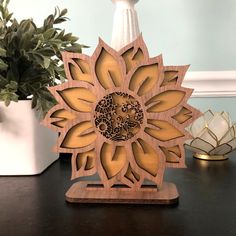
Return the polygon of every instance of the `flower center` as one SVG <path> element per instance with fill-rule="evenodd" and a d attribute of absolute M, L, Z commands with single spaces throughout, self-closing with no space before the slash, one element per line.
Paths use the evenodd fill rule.
<path fill-rule="evenodd" d="M 95 109 L 95 124 L 99 132 L 108 139 L 115 141 L 124 141 L 129 139 L 133 137 L 140 129 L 140 127 L 143 122 L 143 111 L 139 102 L 130 95 L 126 93 L 120 92 L 113 92 L 103 97 L 98 103 Z"/>

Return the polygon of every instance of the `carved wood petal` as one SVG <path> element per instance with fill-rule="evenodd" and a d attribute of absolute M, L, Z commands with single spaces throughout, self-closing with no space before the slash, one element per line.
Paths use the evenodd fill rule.
<path fill-rule="evenodd" d="M 150 99 L 144 104 L 147 106 L 148 106 L 147 112 L 151 112 L 154 113 L 167 111 L 175 107 L 179 104 L 180 104 L 183 99 L 184 99 L 186 94 L 184 91 L 178 90 L 168 90 L 166 91 L 165 91 L 156 95 Z"/>
<path fill-rule="evenodd" d="M 173 116 L 171 117 L 174 118 L 178 123 L 182 124 L 186 122 L 188 120 L 192 118 L 192 111 L 186 108 L 187 107 L 182 107 L 180 111 L 176 114 Z"/>
<path fill-rule="evenodd" d="M 134 67 L 139 63 L 145 60 L 144 55 L 141 49 L 140 48 L 136 49 L 136 50 L 132 47 L 123 54 L 122 55 L 123 58 L 125 62 L 126 66 L 126 73 L 127 73 Z"/>
<path fill-rule="evenodd" d="M 160 146 L 160 148 L 164 154 L 166 158 L 166 166 L 170 168 L 181 168 L 186 167 L 185 164 L 185 151 L 182 145 L 182 144 L 180 145 L 176 145 L 168 147 L 164 147 Z"/>
<path fill-rule="evenodd" d="M 143 140 L 142 139 L 138 139 L 138 142 L 134 142 L 132 145 L 134 156 L 135 159 L 138 165 L 141 169 L 145 171 L 149 174 L 155 177 L 157 175 L 159 166 L 159 162 L 158 153 L 156 153 L 154 149 L 147 143 Z"/>
<path fill-rule="evenodd" d="M 149 92 L 157 82 L 158 80 L 158 65 L 159 64 L 155 63 L 150 65 L 145 65 L 140 67 L 136 70 L 132 76 L 130 81 L 129 88 L 131 91 L 135 91 L 139 96 L 141 96 Z"/>
<path fill-rule="evenodd" d="M 63 128 L 72 120 L 76 118 L 76 115 L 63 108 L 61 109 L 60 109 L 52 113 L 51 118 L 57 119 L 57 121 L 51 123 L 54 125 L 58 127 Z"/>
<path fill-rule="evenodd" d="M 126 178 L 134 184 L 135 184 L 135 183 L 140 181 L 140 175 L 135 172 L 130 165 L 130 163 L 127 170 L 127 171 L 124 176 Z"/>
<path fill-rule="evenodd" d="M 89 121 L 84 121 L 82 122 L 77 124 L 71 128 L 69 129 L 62 142 L 61 145 L 62 148 L 66 148 L 70 149 L 79 148 L 85 147 L 91 144 L 96 140 L 97 136 L 95 132 L 94 133 L 93 124 Z"/>
<path fill-rule="evenodd" d="M 82 176 L 87 176 L 95 174 L 97 170 L 96 171 L 95 157 L 96 157 L 94 148 L 90 150 L 82 153 L 74 154 L 73 155 L 71 160 L 72 166 L 72 174 L 71 178 L 73 179 L 78 178 Z"/>
<path fill-rule="evenodd" d="M 70 81 L 74 81 L 72 80 L 79 81 L 84 81 L 90 84 L 93 84 L 93 79 L 91 71 L 91 68 L 90 57 L 86 55 L 77 53 L 66 52 L 62 52 L 62 56 L 67 79 Z"/>
<path fill-rule="evenodd" d="M 150 119 L 146 122 L 150 125 L 149 126 L 145 128 L 145 132 L 154 138 L 161 141 L 169 141 L 174 139 L 179 138 L 184 136 L 185 135 L 167 121 L 161 120 L 152 120 Z"/>
<path fill-rule="evenodd" d="M 189 67 L 189 65 L 185 65 L 181 66 L 164 66 L 163 72 L 164 70 L 164 75 L 163 80 L 160 86 L 166 86 L 170 85 L 177 86 L 181 85 L 182 82 L 187 71 Z"/>
<path fill-rule="evenodd" d="M 74 80 L 78 80 L 87 82 L 91 84 L 93 83 L 92 75 L 91 74 L 91 70 L 88 62 L 84 60 L 77 58 L 75 59 L 74 59 L 68 64 L 70 75 L 71 73 L 71 78 Z M 72 63 L 73 62 L 75 63 Z"/>
<path fill-rule="evenodd" d="M 89 89 L 82 87 L 76 87 L 72 88 L 67 88 L 58 92 L 63 99 L 66 104 L 71 108 L 79 112 L 91 112 L 91 104 L 95 102 L 96 101 L 96 97 Z"/>
<path fill-rule="evenodd" d="M 100 156 L 102 165 L 106 174 L 107 178 L 110 179 L 115 176 L 121 171 L 124 166 L 126 162 L 126 154 L 125 150 L 123 146 L 118 146 L 114 147 L 114 145 L 106 143 L 104 143 L 102 147 Z"/>
<path fill-rule="evenodd" d="M 110 89 L 108 88 L 118 87 L 122 85 L 123 79 L 118 60 L 118 58 L 116 58 L 103 47 L 95 63 L 95 71 L 97 78 L 101 85 L 104 89 Z"/>
<path fill-rule="evenodd" d="M 57 152 L 72 153 L 72 179 L 97 173 L 106 191 L 121 183 L 129 187 L 132 194 L 140 189 L 145 179 L 152 181 L 160 188 L 162 183 L 165 167 L 184 167 L 184 155 L 183 142 L 190 136 L 184 129 L 186 125 L 193 121 L 200 113 L 186 103 L 193 90 L 181 87 L 181 83 L 188 66 L 173 66 L 167 67 L 163 65 L 162 55 L 150 59 L 144 40 L 140 37 L 118 52 L 111 48 L 100 39 L 94 54 L 90 57 L 82 54 L 72 53 L 62 53 L 68 82 L 51 88 L 50 91 L 59 104 L 51 109 L 45 120 L 50 128 L 60 132 L 55 148 Z"/>
<path fill-rule="evenodd" d="M 168 72 L 168 70 L 164 72 L 164 79 L 161 85 L 162 86 L 171 85 L 175 85 L 177 83 L 178 77 L 178 71 L 174 70 L 169 70 Z"/>
<path fill-rule="evenodd" d="M 136 67 L 145 61 L 149 58 L 147 49 L 142 37 L 142 35 L 140 35 L 135 41 L 129 44 L 125 47 L 120 50 L 119 53 L 123 58 L 125 62 L 126 68 L 126 74 L 132 69 Z"/>

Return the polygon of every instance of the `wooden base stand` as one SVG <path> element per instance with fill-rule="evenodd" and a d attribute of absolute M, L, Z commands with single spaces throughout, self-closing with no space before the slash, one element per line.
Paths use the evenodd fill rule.
<path fill-rule="evenodd" d="M 142 188 L 137 191 L 132 191 L 128 188 L 123 185 L 117 185 L 113 188 L 108 190 L 104 189 L 102 184 L 99 182 L 89 182 L 85 181 L 83 182 L 78 182 L 72 185 L 70 189 L 66 192 L 66 201 L 73 203 L 112 203 L 129 204 L 127 203 L 136 204 L 157 204 L 164 205 L 177 204 L 179 196 L 176 186 L 172 183 L 163 182 L 161 189 L 157 190 L 156 186 L 152 185 L 146 185 L 142 186 Z"/>

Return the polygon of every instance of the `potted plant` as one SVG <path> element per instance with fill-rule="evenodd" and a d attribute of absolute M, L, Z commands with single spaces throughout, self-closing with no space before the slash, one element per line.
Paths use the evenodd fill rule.
<path fill-rule="evenodd" d="M 43 118 L 45 114 L 56 102 L 47 89 L 48 86 L 54 86 L 55 84 L 64 82 L 65 78 L 63 65 L 61 62 L 61 51 L 81 52 L 82 48 L 86 46 L 77 43 L 78 38 L 69 33 L 65 33 L 64 29 L 58 28 L 61 23 L 67 21 L 67 9 L 61 10 L 55 7 L 55 12 L 47 17 L 44 21 L 42 26 L 38 27 L 32 19 L 26 19 L 19 22 L 15 19 L 8 9 L 9 0 L 0 0 L 0 175 L 18 175 L 37 174 L 41 172 L 54 161 L 59 157 L 51 152 L 52 143 L 56 140 L 55 134 L 50 132 L 39 124 L 39 119 Z"/>

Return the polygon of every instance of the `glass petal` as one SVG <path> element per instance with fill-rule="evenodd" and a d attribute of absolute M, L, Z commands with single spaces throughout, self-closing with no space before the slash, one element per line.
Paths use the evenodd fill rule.
<path fill-rule="evenodd" d="M 231 122 L 231 120 L 228 112 L 223 111 L 221 114 L 222 117 L 226 120 L 230 127 L 232 125 Z"/>
<path fill-rule="evenodd" d="M 199 138 L 194 139 L 191 143 L 191 146 L 195 148 L 197 148 L 206 152 L 207 153 L 208 153 L 215 147 L 213 146 L 209 143 L 208 143 L 205 141 Z"/>
<path fill-rule="evenodd" d="M 217 137 L 213 134 L 215 133 L 212 133 L 210 129 L 206 128 L 204 128 L 204 129 L 200 135 L 199 134 L 199 138 L 210 144 L 215 147 L 217 146 Z"/>
<path fill-rule="evenodd" d="M 205 154 L 207 154 L 207 152 L 203 150 L 196 147 L 191 146 L 191 145 L 186 144 L 184 145 L 186 149 L 190 150 L 194 153 Z"/>
<path fill-rule="evenodd" d="M 191 135 L 195 138 L 199 136 L 202 132 L 202 131 L 206 126 L 206 122 L 204 118 L 204 116 L 199 117 L 197 120 L 196 119 L 192 125 L 188 128 L 190 129 L 188 129 Z"/>
<path fill-rule="evenodd" d="M 232 148 L 233 151 L 236 147 L 236 138 L 235 138 L 228 143 Z"/>
<path fill-rule="evenodd" d="M 208 122 L 212 119 L 214 115 L 212 111 L 211 110 L 207 110 L 203 115 L 204 118 L 206 123 L 208 124 Z"/>
<path fill-rule="evenodd" d="M 219 143 L 220 144 L 228 143 L 230 141 L 234 138 L 236 137 L 235 131 L 235 127 L 234 126 L 230 128 L 227 132 L 222 138 Z"/>
<path fill-rule="evenodd" d="M 186 140 L 185 143 L 185 144 L 190 145 L 190 144 L 192 141 L 192 139 L 188 139 L 190 140 Z"/>
<path fill-rule="evenodd" d="M 208 126 L 208 127 L 216 136 L 219 141 L 226 133 L 229 129 L 229 124 L 228 124 L 226 119 L 222 117 L 223 116 L 219 113 L 216 113 L 209 123 Z"/>
<path fill-rule="evenodd" d="M 210 155 L 224 155 L 230 152 L 231 152 L 232 148 L 230 145 L 226 144 L 223 144 L 219 146 L 212 150 L 209 154 Z"/>

